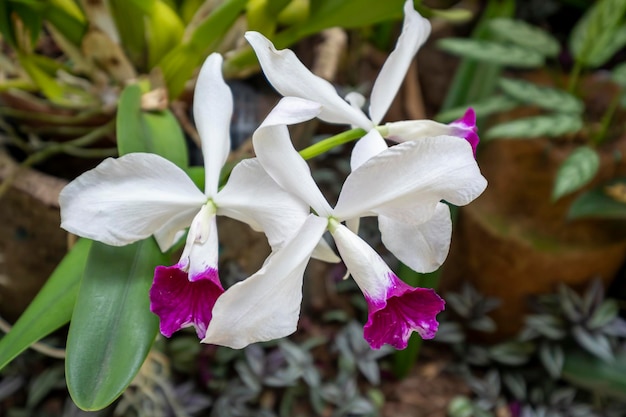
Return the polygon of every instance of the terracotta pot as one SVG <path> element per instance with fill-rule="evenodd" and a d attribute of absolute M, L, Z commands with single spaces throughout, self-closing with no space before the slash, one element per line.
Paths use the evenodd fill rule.
<path fill-rule="evenodd" d="M 585 284 L 592 278 L 599 277 L 607 283 L 611 281 L 626 257 L 626 222 L 603 220 L 567 220 L 566 215 L 571 203 L 580 192 L 552 202 L 551 194 L 556 172 L 561 163 L 578 145 L 541 140 L 504 140 L 487 143 L 479 154 L 478 163 L 489 184 L 485 192 L 473 203 L 461 209 L 452 242 L 451 252 L 443 270 L 442 291 L 458 288 L 462 281 L 470 281 L 481 293 L 502 299 L 502 305 L 493 315 L 499 329 L 495 339 L 513 335 L 521 328 L 529 296 L 552 292 L 560 282 L 576 287 Z M 626 162 L 615 158 L 616 150 L 626 156 L 626 137 L 601 149 L 601 170 L 594 181 L 585 190 L 616 176 L 626 175 Z"/>

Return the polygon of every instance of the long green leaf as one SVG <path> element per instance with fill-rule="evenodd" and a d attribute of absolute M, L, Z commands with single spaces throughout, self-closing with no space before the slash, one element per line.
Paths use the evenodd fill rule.
<path fill-rule="evenodd" d="M 591 218 L 622 219 L 626 219 L 626 201 L 621 201 L 611 197 L 607 191 L 611 189 L 610 187 L 618 187 L 624 190 L 620 193 L 625 199 L 626 195 L 626 178 L 621 178 L 613 181 L 608 184 L 604 184 L 586 192 L 577 197 L 569 208 L 568 219 Z"/>
<path fill-rule="evenodd" d="M 152 281 L 154 266 L 167 262 L 167 257 L 161 253 L 153 239 L 148 239 L 123 247 L 112 247 L 94 241 L 91 248 L 69 330 L 67 345 L 66 376 L 69 392 L 76 405 L 84 410 L 99 410 L 111 404 L 129 385 L 143 364 L 158 331 L 158 318 L 150 312 L 148 292 Z"/>
<path fill-rule="evenodd" d="M 531 25 L 525 21 L 503 18 L 499 18 L 489 21 L 489 29 L 500 38 L 515 44 L 535 51 L 547 57 L 554 57 L 559 53 L 560 47 L 559 42 L 552 35 L 538 27 Z"/>
<path fill-rule="evenodd" d="M 15 324 L 10 332 L 0 339 L 0 370 L 32 344 L 69 322 L 71 317 L 89 250 L 92 242 L 86 239 L 80 239 L 72 249 L 58 265 L 40 291 Z"/>
<path fill-rule="evenodd" d="M 587 146 L 583 146 L 578 148 L 568 156 L 558 169 L 552 194 L 553 201 L 565 195 L 578 190 L 582 187 L 587 184 L 595 177 L 600 165 L 600 158 L 597 152 L 592 148 Z"/>
<path fill-rule="evenodd" d="M 469 107 L 473 108 L 478 118 L 484 117 L 511 110 L 520 105 L 520 103 L 512 98 L 502 95 L 493 95 L 477 102 L 469 103 L 465 105 L 453 108 L 440 113 L 435 116 L 436 120 L 443 123 L 448 123 L 453 121 L 462 117 Z"/>
<path fill-rule="evenodd" d="M 580 115 L 572 114 L 551 114 L 553 115 L 536 116 L 519 119 L 499 124 L 490 128 L 485 134 L 485 138 L 490 139 L 496 138 L 513 139 L 529 139 L 546 136 L 551 137 L 556 137 L 579 131 L 584 126 Z"/>
<path fill-rule="evenodd" d="M 619 27 L 624 21 L 624 16 L 626 12 L 626 3 L 622 0 L 599 0 L 592 6 L 578 22 L 570 34 L 569 45 L 577 62 L 587 66 L 594 67 L 602 65 L 619 47 L 620 42 L 626 41 L 625 32 L 618 35 Z"/>
<path fill-rule="evenodd" d="M 584 110 L 584 106 L 581 100 L 570 94 L 562 90 L 549 87 L 539 86 L 533 83 L 521 80 L 517 80 L 508 78 L 503 78 L 499 80 L 499 87 L 507 94 L 523 103 L 532 104 L 548 110 L 552 110 L 563 113 L 580 113 Z"/>
<path fill-rule="evenodd" d="M 544 63 L 544 56 L 532 50 L 513 45 L 509 45 L 497 42 L 462 38 L 446 38 L 438 41 L 437 44 L 440 49 L 459 56 L 500 65 L 521 68 L 534 68 L 541 67 Z"/>
<path fill-rule="evenodd" d="M 169 110 L 157 112 L 144 112 L 141 108 L 141 88 L 135 84 L 125 88 L 120 97 L 116 119 L 118 152 L 122 155 L 133 152 L 145 152 L 154 153 L 162 156 L 184 169 L 188 164 L 188 155 L 184 135 L 176 119 Z"/>
<path fill-rule="evenodd" d="M 602 397 L 607 396 L 626 400 L 626 355 L 622 353 L 610 362 L 604 361 L 587 354 L 580 352 L 566 352 L 565 357 L 565 361 L 562 374 L 563 378 L 573 384 L 582 388 L 593 392 Z"/>

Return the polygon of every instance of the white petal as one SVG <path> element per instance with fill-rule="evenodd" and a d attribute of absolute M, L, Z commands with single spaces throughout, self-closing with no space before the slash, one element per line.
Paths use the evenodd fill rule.
<path fill-rule="evenodd" d="M 218 242 L 218 232 L 216 222 L 215 210 L 212 205 L 208 204 L 203 206 L 194 218 L 191 225 L 187 238 L 186 244 L 180 259 L 179 263 L 184 269 L 188 269 L 188 280 L 194 281 L 208 270 L 218 270 L 218 251 L 219 247 Z"/>
<path fill-rule="evenodd" d="M 283 190 L 266 172 L 256 158 L 244 160 L 235 166 L 226 185 L 219 192 L 214 200 L 218 208 L 218 214 L 227 216 L 249 224 L 255 230 L 262 231 L 267 235 L 269 243 L 273 250 L 277 249 L 299 229 L 310 213 L 309 206 L 301 199 Z"/>
<path fill-rule="evenodd" d="M 337 224 L 335 229 L 331 231 L 333 237 L 340 255 L 348 270 L 364 294 L 372 298 L 381 298 L 387 293 L 387 289 L 390 283 L 389 273 L 393 273 L 380 256 L 364 241 L 357 235 L 341 224 Z"/>
<path fill-rule="evenodd" d="M 330 263 L 337 263 L 341 261 L 341 260 L 335 253 L 326 240 L 322 237 L 312 253 L 311 257 L 315 259 Z"/>
<path fill-rule="evenodd" d="M 459 128 L 455 126 L 436 122 L 432 120 L 412 120 L 406 121 L 393 122 L 385 124 L 388 133 L 385 137 L 396 142 L 402 142 L 419 139 L 426 137 L 439 136 L 443 135 L 452 136 L 462 136 L 457 133 L 461 133 Z"/>
<path fill-rule="evenodd" d="M 356 91 L 351 91 L 353 92 L 349 92 L 345 97 L 345 100 L 353 107 L 357 109 L 362 110 L 362 109 L 365 104 L 367 100 L 366 99 L 362 94 Z"/>
<path fill-rule="evenodd" d="M 224 81 L 222 74 L 222 57 L 217 53 L 212 53 L 206 60 L 201 69 L 197 80 L 194 94 L 193 109 L 194 120 L 202 141 L 202 147 L 205 169 L 205 195 L 214 196 L 217 191 L 219 181 L 220 171 L 223 166 L 230 151 L 230 125 L 233 109 L 233 100 L 231 91 Z"/>
<path fill-rule="evenodd" d="M 293 147 L 286 124 L 297 123 L 311 119 L 319 110 L 319 105 L 310 101 L 293 97 L 286 97 L 281 100 L 253 134 L 253 143 L 255 152 L 261 164 L 268 174 L 285 190 L 297 196 L 307 203 L 322 217 L 326 217 L 331 213 L 331 208 L 317 186 L 311 175 L 310 169 L 307 164 Z"/>
<path fill-rule="evenodd" d="M 446 259 L 449 249 L 452 230 L 451 218 L 448 206 L 442 203 L 438 203 L 433 216 L 426 222 L 418 225 L 406 223 L 384 215 L 378 216 L 379 226 L 383 244 L 402 262 L 415 271 L 423 273 L 435 271 Z"/>
<path fill-rule="evenodd" d="M 379 213 L 401 211 L 410 208 L 416 212 L 422 211 L 422 217 L 416 223 L 428 220 L 433 213 L 438 202 L 443 200 L 458 206 L 467 204 L 480 195 L 485 189 L 487 182 L 480 172 L 469 143 L 464 139 L 448 136 L 439 136 L 399 144 L 391 147 L 370 159 L 349 175 L 344 184 L 333 214 L 340 219 L 359 217 L 366 212 L 374 212 Z"/>
<path fill-rule="evenodd" d="M 327 81 L 315 75 L 308 69 L 302 63 L 291 50 L 287 49 L 277 51 L 272 43 L 260 33 L 251 31 L 246 33 L 245 37 L 254 49 L 263 71 L 268 80 L 279 93 L 284 96 L 298 97 L 318 102 L 323 106 L 318 118 L 331 123 L 344 123 L 358 126 L 367 130 L 374 126 L 362 111 L 354 108 L 339 96 L 333 86 Z"/>
<path fill-rule="evenodd" d="M 61 193 L 59 199 L 61 210 L 61 227 L 72 233 L 115 246 L 122 246 L 148 237 L 159 230 L 169 221 L 180 213 L 198 211 L 207 199 L 183 171 L 173 163 L 155 154 L 139 153 L 132 153 L 116 159 L 109 158 L 93 169 L 84 173 L 65 187 Z"/>
<path fill-rule="evenodd" d="M 251 343 L 271 340 L 287 336 L 296 330 L 302 298 L 302 283 L 304 270 L 312 251 L 327 227 L 327 220 L 311 215 L 291 241 L 280 250 L 274 253 L 259 271 L 245 280 L 234 285 L 219 297 L 213 309 L 213 317 L 208 327 L 204 343 L 211 343 L 239 349 Z"/>
<path fill-rule="evenodd" d="M 352 171 L 356 169 L 369 159 L 388 148 L 384 140 L 380 134 L 376 129 L 372 129 L 364 136 L 356 142 L 352 151 L 350 164 Z"/>
<path fill-rule="evenodd" d="M 176 214 L 159 229 L 153 234 L 162 252 L 164 252 L 173 246 L 184 234 L 184 230 L 191 224 L 194 217 L 198 211 L 198 207 L 193 207 Z"/>
<path fill-rule="evenodd" d="M 391 53 L 383 66 L 374 84 L 370 98 L 370 117 L 375 124 L 379 124 L 385 115 L 404 79 L 413 58 L 430 34 L 431 28 L 430 22 L 413 9 L 413 0 L 406 0 L 404 7 L 405 15 L 402 32 L 397 41 L 395 49 Z"/>

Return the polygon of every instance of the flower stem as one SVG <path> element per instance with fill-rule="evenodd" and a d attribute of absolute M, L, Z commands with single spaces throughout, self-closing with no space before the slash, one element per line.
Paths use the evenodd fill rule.
<path fill-rule="evenodd" d="M 366 133 L 365 129 L 355 128 L 325 139 L 300 151 L 299 154 L 306 160 L 316 157 L 340 145 L 363 137 Z"/>

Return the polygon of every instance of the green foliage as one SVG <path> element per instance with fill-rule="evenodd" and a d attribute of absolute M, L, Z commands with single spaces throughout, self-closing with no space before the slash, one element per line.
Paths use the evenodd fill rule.
<path fill-rule="evenodd" d="M 505 95 L 493 95 L 476 102 L 474 102 L 447 110 L 436 115 L 436 120 L 443 123 L 448 123 L 461 118 L 467 110 L 468 107 L 473 108 L 477 114 L 479 114 L 484 117 L 511 110 L 519 106 L 519 102 Z"/>
<path fill-rule="evenodd" d="M 9 333 L 0 339 L 0 369 L 3 368 L 17 356 L 31 345 L 69 322 L 77 296 L 80 282 L 86 262 L 87 256 L 91 243 L 89 239 L 80 239 L 73 248 L 64 258 L 51 275 L 44 286 L 15 324 Z"/>
<path fill-rule="evenodd" d="M 618 178 L 606 184 L 601 185 L 583 193 L 577 197 L 570 207 L 568 213 L 568 219 L 592 218 L 626 219 L 626 205 L 622 196 L 626 195 L 623 188 L 626 178 Z M 611 193 L 617 194 L 615 198 Z"/>
<path fill-rule="evenodd" d="M 501 138 L 508 139 L 530 139 L 540 137 L 557 137 L 576 132 L 582 129 L 583 123 L 580 115 L 570 114 L 552 114 L 550 115 L 536 116 L 518 119 L 507 122 L 503 122 L 488 129 L 485 135 L 487 139 Z"/>
<path fill-rule="evenodd" d="M 595 176 L 600 166 L 600 158 L 597 152 L 592 148 L 587 146 L 583 146 L 575 149 L 563 162 L 559 168 L 555 180 L 552 196 L 553 200 L 557 200 L 563 196 L 578 190 L 582 187 L 590 182 Z"/>
<path fill-rule="evenodd" d="M 72 316 L 67 342 L 66 375 L 69 392 L 76 405 L 85 410 L 97 410 L 108 406 L 126 389 L 141 367 L 158 332 L 158 318 L 150 312 L 148 293 L 156 264 L 167 264 L 168 258 L 161 253 L 153 239 L 148 239 L 123 247 L 112 247 L 96 242 L 92 244 L 75 307 Z"/>
<path fill-rule="evenodd" d="M 584 105 L 580 99 L 562 90 L 550 87 L 538 86 L 536 84 L 526 81 L 507 78 L 501 78 L 499 81 L 499 86 L 505 94 L 522 103 L 536 106 L 547 110 L 551 110 L 562 113 L 582 113 L 584 109 Z"/>
<path fill-rule="evenodd" d="M 125 88 L 120 97 L 117 115 L 117 142 L 119 154 L 123 155 L 133 152 L 148 152 L 163 156 L 182 168 L 186 168 L 188 164 L 188 155 L 184 135 L 181 128 L 173 114 L 168 110 L 149 112 L 141 109 L 141 88 L 135 83 Z"/>
<path fill-rule="evenodd" d="M 537 68 L 544 65 L 544 57 L 540 53 L 521 47 L 514 45 L 506 45 L 498 42 L 461 38 L 445 38 L 437 42 L 438 47 L 447 52 L 466 58 L 474 59 L 488 63 L 519 68 Z"/>
<path fill-rule="evenodd" d="M 537 27 L 523 21 L 503 18 L 499 18 L 489 21 L 489 29 L 499 38 L 503 40 L 528 49 L 533 50 L 547 57 L 554 57 L 560 52 L 560 46 L 558 40 L 554 38 L 551 34 Z"/>

